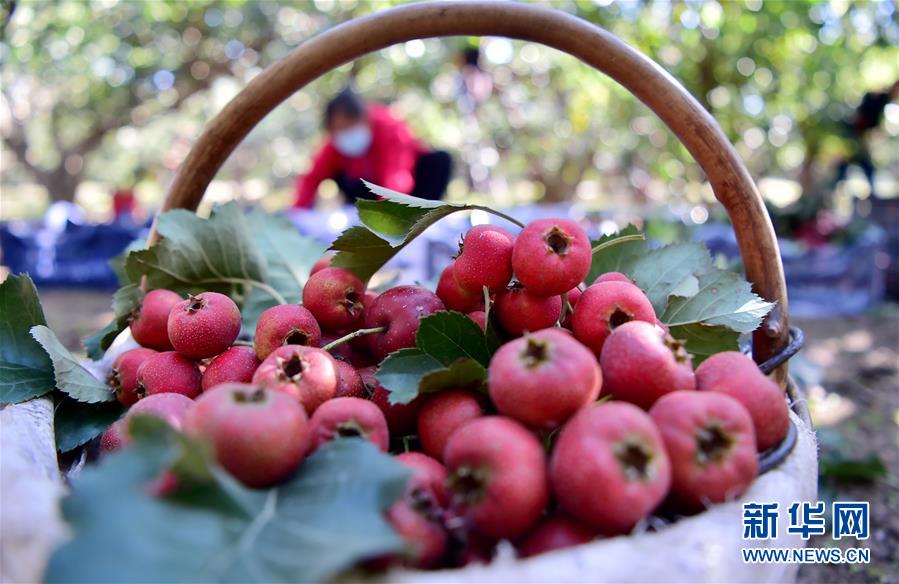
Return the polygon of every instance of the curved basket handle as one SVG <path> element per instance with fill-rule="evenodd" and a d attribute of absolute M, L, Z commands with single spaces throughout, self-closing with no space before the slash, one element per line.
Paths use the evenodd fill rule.
<path fill-rule="evenodd" d="M 414 39 L 456 35 L 501 36 L 540 43 L 577 57 L 620 83 L 658 115 L 692 154 L 709 179 L 715 195 L 728 212 L 734 228 L 748 278 L 757 294 L 777 305 L 754 336 L 753 349 L 756 362 L 767 360 L 787 344 L 789 337 L 786 287 L 776 236 L 761 197 L 749 173 L 715 120 L 674 78 L 654 62 L 607 31 L 564 12 L 521 3 L 480 1 L 476 2 L 438 2 L 407 5 L 348 21 L 304 42 L 284 58 L 272 64 L 257 76 L 210 122 L 192 148 L 170 188 L 161 211 L 177 208 L 196 210 L 212 178 L 230 154 L 259 121 L 285 99 L 326 72 L 373 51 Z M 786 373 L 785 364 L 776 375 L 782 384 Z M 148 243 L 159 240 L 154 227 Z"/>

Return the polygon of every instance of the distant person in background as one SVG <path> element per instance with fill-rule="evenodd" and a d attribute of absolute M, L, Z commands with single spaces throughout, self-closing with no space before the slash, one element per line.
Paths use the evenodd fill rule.
<path fill-rule="evenodd" d="M 124 222 L 138 223 L 138 209 L 137 200 L 133 191 L 129 189 L 120 189 L 115 192 L 112 199 L 113 220 L 119 222 L 126 221 Z"/>
<path fill-rule="evenodd" d="M 363 183 L 362 179 L 399 192 L 429 199 L 440 199 L 445 193 L 452 170 L 452 158 L 447 152 L 430 150 L 414 137 L 406 123 L 399 119 L 384 105 L 375 103 L 367 104 L 348 87 L 342 91 L 327 104 L 324 115 L 324 121 L 329 138 L 315 156 L 308 174 L 298 177 L 295 208 L 309 208 L 313 206 L 317 190 L 321 182 L 327 179 L 334 179 L 349 204 L 360 198 L 369 199 L 375 198 Z"/>
<path fill-rule="evenodd" d="M 874 173 L 875 169 L 867 141 L 869 131 L 879 126 L 886 108 L 888 104 L 899 96 L 899 81 L 896 81 L 888 90 L 877 92 L 869 92 L 864 95 L 861 102 L 845 125 L 851 143 L 852 153 L 838 166 L 834 182 L 834 187 L 845 179 L 850 166 L 857 165 L 863 172 L 870 186 L 871 196 L 875 195 Z"/>

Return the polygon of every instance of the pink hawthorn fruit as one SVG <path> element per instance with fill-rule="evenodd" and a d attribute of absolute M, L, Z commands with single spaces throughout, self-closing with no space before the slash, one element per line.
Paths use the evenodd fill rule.
<path fill-rule="evenodd" d="M 457 429 L 448 440 L 444 457 L 449 477 L 447 483 L 450 493 L 452 507 L 478 531 L 490 537 L 501 538 L 514 538 L 527 532 L 539 519 L 549 500 L 546 459 L 542 445 L 527 429 L 511 419 L 499 416 L 484 416 L 471 421 Z"/>
<path fill-rule="evenodd" d="M 594 280 L 593 284 L 605 282 L 611 282 L 613 281 L 630 283 L 631 284 L 635 284 L 631 279 L 621 272 L 614 271 L 612 272 L 607 272 L 600 275 Z"/>
<path fill-rule="evenodd" d="M 207 365 L 202 375 L 202 390 L 206 391 L 221 383 L 249 383 L 260 363 L 253 348 L 248 346 L 232 346 L 216 357 Z"/>
<path fill-rule="evenodd" d="M 447 441 L 454 431 L 469 421 L 484 415 L 484 410 L 480 402 L 473 393 L 461 390 L 450 390 L 439 393 L 425 401 L 418 415 L 417 425 L 418 435 L 423 451 L 433 459 L 442 460 Z"/>
<path fill-rule="evenodd" d="M 556 550 L 577 546 L 592 541 L 596 534 L 575 522 L 564 514 L 558 512 L 549 516 L 539 523 L 527 536 L 518 548 L 521 557 L 529 557 Z"/>
<path fill-rule="evenodd" d="M 601 354 L 605 341 L 615 328 L 633 320 L 655 323 L 656 316 L 650 301 L 640 289 L 633 285 L 625 282 L 612 281 L 592 285 L 586 289 L 579 299 L 572 316 L 572 328 L 577 338 L 598 356 Z"/>
<path fill-rule="evenodd" d="M 516 239 L 512 256 L 512 266 L 517 279 L 534 295 L 543 297 L 556 296 L 568 291 L 582 282 L 589 272 L 592 259 L 592 249 L 590 241 L 583 229 L 574 221 L 556 218 L 533 221 L 523 229 Z"/>
<path fill-rule="evenodd" d="M 513 336 L 520 336 L 526 332 L 540 330 L 554 326 L 561 316 L 562 304 L 561 296 L 542 297 L 534 295 L 526 288 L 517 283 L 513 284 L 497 294 L 494 307 L 498 322 L 504 331 Z"/>
<path fill-rule="evenodd" d="M 569 312 L 567 312 L 563 321 L 562 326 L 570 330 L 572 329 L 573 323 L 573 311 L 580 299 L 583 293 L 581 289 L 576 286 L 567 292 L 567 298 L 570 308 Z"/>
<path fill-rule="evenodd" d="M 484 297 L 482 292 L 478 291 L 471 291 L 459 285 L 454 275 L 454 263 L 450 263 L 441 273 L 436 290 L 436 294 L 444 304 L 447 309 L 464 313 L 468 313 L 477 310 L 482 306 Z"/>
<path fill-rule="evenodd" d="M 752 420 L 745 408 L 735 399 L 723 393 L 690 391 L 677 391 L 661 397 L 653 406 L 649 413 L 661 433 L 672 468 L 671 492 L 674 500 L 689 510 L 698 510 L 711 503 L 718 503 L 738 497 L 749 487 L 757 473 L 757 453 Z"/>
<path fill-rule="evenodd" d="M 480 327 L 482 331 L 486 331 L 487 321 L 487 316 L 485 311 L 481 310 L 479 310 L 468 313 L 469 318 L 473 321 Z"/>
<path fill-rule="evenodd" d="M 391 404 L 389 400 L 390 391 L 382 386 L 375 376 L 378 366 L 369 366 L 357 370 L 370 394 L 372 402 L 383 412 L 388 423 L 391 435 L 396 437 L 414 434 L 420 409 L 423 403 L 422 397 L 418 397 L 406 404 Z"/>
<path fill-rule="evenodd" d="M 353 349 L 350 342 L 342 342 L 342 343 L 327 351 L 336 359 L 348 362 L 352 362 L 353 358 Z M 323 348 L 329 344 L 343 337 L 348 333 L 344 332 L 330 333 L 323 332 L 320 340 L 318 344 L 319 348 Z"/>
<path fill-rule="evenodd" d="M 310 311 L 322 328 L 329 330 L 342 330 L 355 326 L 363 317 L 363 302 L 365 287 L 362 281 L 350 271 L 342 268 L 329 267 L 321 270 L 311 276 L 303 288 L 302 298 L 304 307 Z"/>
<path fill-rule="evenodd" d="M 386 420 L 380 409 L 368 400 L 351 397 L 333 398 L 322 404 L 310 418 L 311 449 L 315 450 L 324 444 L 340 437 L 359 437 L 370 441 L 385 453 L 389 446 L 389 433 Z"/>
<path fill-rule="evenodd" d="M 629 532 L 640 520 L 648 516 L 663 500 L 671 484 L 671 466 L 660 434 L 649 415 L 629 403 L 609 402 L 584 408 L 563 426 L 552 453 L 549 470 L 554 492 L 564 510 L 588 527 L 605 534 L 621 534 Z"/>
<path fill-rule="evenodd" d="M 560 425 L 578 410 L 595 401 L 601 392 L 602 376 L 599 365 L 591 351 L 579 343 L 569 332 L 556 328 L 547 328 L 506 343 L 492 356 L 488 371 L 488 384 L 491 399 L 499 412 L 532 428 L 551 429 Z"/>
<path fill-rule="evenodd" d="M 231 345 L 240 333 L 241 323 L 241 316 L 237 305 L 226 295 L 214 292 L 203 292 L 180 302 L 173 307 L 169 315 L 167 325 L 168 335 L 175 350 L 181 354 L 196 360 L 213 357 L 221 353 Z"/>
<path fill-rule="evenodd" d="M 135 404 L 117 421 L 112 424 L 103 434 L 101 438 L 101 449 L 105 452 L 110 452 L 130 444 L 131 440 L 129 435 L 128 422 L 136 415 L 147 415 L 160 418 L 176 431 L 181 431 L 187 412 L 194 403 L 190 398 L 178 393 L 162 393 L 146 397 Z"/>
<path fill-rule="evenodd" d="M 446 470 L 440 463 L 424 455 L 414 452 L 409 452 L 397 455 L 396 460 L 412 469 L 413 473 L 402 496 L 387 512 L 387 518 L 397 532 L 406 542 L 411 551 L 405 564 L 415 567 L 427 568 L 436 566 L 446 553 L 448 538 L 442 524 L 443 508 L 446 502 L 446 494 L 443 484 L 446 480 Z"/>
<path fill-rule="evenodd" d="M 193 399 L 201 393 L 201 371 L 194 361 L 175 351 L 168 351 L 159 353 L 148 358 L 140 366 L 137 371 L 137 386 L 135 392 L 136 396 L 141 400 L 150 395 L 165 393 L 179 393 Z"/>
<path fill-rule="evenodd" d="M 310 271 L 310 276 L 315 274 L 324 269 L 330 267 L 334 254 L 329 254 L 324 255 L 317 260 L 313 265 Z"/>
<path fill-rule="evenodd" d="M 641 321 L 633 321 L 624 324 L 614 330 L 605 343 L 600 359 L 605 388 L 614 398 L 632 403 L 644 409 L 649 409 L 655 401 L 665 394 L 678 390 L 691 390 L 696 388 L 691 358 L 681 343 L 649 323 Z"/>
<path fill-rule="evenodd" d="M 293 304 L 275 306 L 266 310 L 261 314 L 257 323 L 254 345 L 258 358 L 263 361 L 274 351 L 280 347 L 290 345 L 318 347 L 321 341 L 322 333 L 319 325 L 310 311 L 302 306 Z"/>
<path fill-rule="evenodd" d="M 108 383 L 115 394 L 117 400 L 124 406 L 130 406 L 137 402 L 140 397 L 136 394 L 137 386 L 137 371 L 141 364 L 157 353 L 154 349 L 138 348 L 121 353 L 114 361 L 107 379 Z"/>
<path fill-rule="evenodd" d="M 403 348 L 414 346 L 421 318 L 445 309 L 443 302 L 431 291 L 419 286 L 399 286 L 386 291 L 375 299 L 366 315 L 365 328 L 386 327 L 384 332 L 367 335 L 369 349 L 378 360 L 382 360 L 390 353 Z"/>
<path fill-rule="evenodd" d="M 515 239 L 513 235 L 501 228 L 489 225 L 479 225 L 472 228 L 466 233 L 460 246 L 460 252 L 455 261 L 453 273 L 458 285 L 472 294 L 481 295 L 484 286 L 494 291 L 504 288 L 512 277 L 512 256 Z"/>
<path fill-rule="evenodd" d="M 298 345 L 288 345 L 276 349 L 260 364 L 253 376 L 252 383 L 291 396 L 302 405 L 308 415 L 312 415 L 319 406 L 335 396 L 337 387 L 337 367 L 333 358 L 322 349 Z"/>
<path fill-rule="evenodd" d="M 130 321 L 130 329 L 133 337 L 141 346 L 159 351 L 171 351 L 173 347 L 168 335 L 167 325 L 169 314 L 174 306 L 183 300 L 181 296 L 169 290 L 158 289 L 147 292 L 142 301 L 139 308 Z"/>
<path fill-rule="evenodd" d="M 717 353 L 702 362 L 696 370 L 696 385 L 698 390 L 719 392 L 734 398 L 744 406 L 751 416 L 754 425 L 758 451 L 764 451 L 780 443 L 787 434 L 789 423 L 789 414 L 783 392 L 778 385 L 762 373 L 751 359 L 738 351 Z"/>
<path fill-rule="evenodd" d="M 210 445 L 219 463 L 238 480 L 251 487 L 269 487 L 282 481 L 295 471 L 302 461 L 307 451 L 309 440 L 308 420 L 305 413 L 297 401 L 284 394 L 245 384 L 223 384 L 202 395 L 188 412 L 184 425 L 187 433 L 205 441 Z"/>

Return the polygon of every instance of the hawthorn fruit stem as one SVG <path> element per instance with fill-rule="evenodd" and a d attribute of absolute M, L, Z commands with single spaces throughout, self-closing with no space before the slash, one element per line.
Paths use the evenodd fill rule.
<path fill-rule="evenodd" d="M 355 338 L 366 335 L 380 333 L 386 331 L 386 327 L 383 326 L 377 327 L 365 329 L 360 329 L 335 340 L 321 348 L 327 352 L 338 346 Z"/>
<path fill-rule="evenodd" d="M 615 238 L 600 244 L 592 248 L 592 254 L 594 254 L 605 249 L 612 247 L 618 244 L 633 241 L 645 241 L 645 234 L 632 234 Z"/>
<path fill-rule="evenodd" d="M 479 209 L 495 215 L 500 217 L 524 229 L 525 224 L 507 214 L 485 206 L 474 206 L 473 208 Z"/>

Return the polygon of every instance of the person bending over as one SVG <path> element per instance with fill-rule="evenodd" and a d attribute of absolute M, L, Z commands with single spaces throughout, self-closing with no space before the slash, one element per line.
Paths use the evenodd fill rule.
<path fill-rule="evenodd" d="M 452 169 L 452 158 L 447 152 L 429 149 L 413 136 L 407 124 L 395 116 L 386 105 L 375 103 L 367 104 L 349 88 L 342 91 L 328 102 L 324 114 L 324 123 L 329 137 L 314 157 L 308 173 L 298 178 L 294 208 L 312 208 L 318 187 L 325 179 L 334 179 L 349 204 L 360 198 L 375 198 L 363 183 L 362 179 L 399 192 L 429 199 L 440 199 L 445 193 Z"/>

